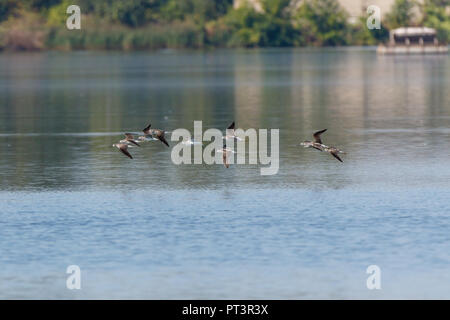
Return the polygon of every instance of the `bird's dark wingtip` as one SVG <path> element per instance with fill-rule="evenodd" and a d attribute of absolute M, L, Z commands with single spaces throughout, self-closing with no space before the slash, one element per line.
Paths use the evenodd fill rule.
<path fill-rule="evenodd" d="M 343 160 L 336 154 L 332 152 L 331 151 L 331 155 L 336 158 L 336 159 L 342 163 L 343 163 Z"/>
<path fill-rule="evenodd" d="M 160 137 L 159 140 L 164 143 L 167 147 L 170 147 L 168 143 L 165 139 L 164 137 Z"/>
<path fill-rule="evenodd" d="M 150 129 L 151 125 L 150 123 L 149 125 L 142 130 L 144 132 Z"/>

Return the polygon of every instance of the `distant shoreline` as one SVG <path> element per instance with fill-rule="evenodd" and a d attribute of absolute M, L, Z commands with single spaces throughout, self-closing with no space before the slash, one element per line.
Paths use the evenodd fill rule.
<path fill-rule="evenodd" d="M 81 53 L 85 52 L 100 53 L 147 53 L 170 52 L 204 52 L 227 51 L 267 51 L 272 50 L 277 51 L 284 50 L 288 51 L 295 50 L 313 51 L 336 50 L 346 50 L 351 49 L 376 52 L 377 45 L 345 45 L 343 46 L 309 46 L 275 47 L 215 47 L 193 48 L 186 47 L 180 48 L 164 48 L 142 49 L 131 50 L 109 49 L 85 49 L 63 50 L 51 48 L 35 50 L 10 50 L 8 49 L 0 50 L 0 55 L 27 53 L 31 54 L 36 53 Z"/>

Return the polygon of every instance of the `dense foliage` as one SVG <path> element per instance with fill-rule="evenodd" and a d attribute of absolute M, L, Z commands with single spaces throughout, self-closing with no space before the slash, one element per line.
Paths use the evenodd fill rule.
<path fill-rule="evenodd" d="M 441 41 L 450 41 L 450 0 L 425 0 L 420 6 L 413 0 L 396 0 L 392 10 L 383 21 L 382 30 L 368 30 L 364 16 L 351 22 L 347 13 L 336 0 L 304 0 L 296 3 L 290 0 L 260 0 L 262 10 L 256 10 L 247 4 L 233 10 L 233 0 L 33 0 L 0 0 L 0 48 L 20 50 L 43 49 L 108 49 L 125 50 L 167 48 L 240 47 L 318 46 L 357 45 L 372 45 L 385 40 L 388 33 L 387 28 L 410 25 L 423 25 L 436 28 Z M 66 8 L 72 4 L 80 5 L 82 13 L 82 31 L 68 31 L 64 25 L 67 18 Z M 422 13 L 418 19 L 416 12 Z"/>
<path fill-rule="evenodd" d="M 437 31 L 439 40 L 449 44 L 450 40 L 450 13 L 449 15 L 450 0 L 425 0 L 423 7 L 424 16 L 423 21 L 424 26 L 435 28 Z"/>

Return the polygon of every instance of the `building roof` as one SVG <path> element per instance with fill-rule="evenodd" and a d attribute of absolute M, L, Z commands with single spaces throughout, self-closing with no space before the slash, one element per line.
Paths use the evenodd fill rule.
<path fill-rule="evenodd" d="M 424 27 L 401 27 L 403 28 L 399 28 L 391 30 L 391 33 L 396 36 L 417 36 L 436 35 L 436 30 L 432 28 Z"/>

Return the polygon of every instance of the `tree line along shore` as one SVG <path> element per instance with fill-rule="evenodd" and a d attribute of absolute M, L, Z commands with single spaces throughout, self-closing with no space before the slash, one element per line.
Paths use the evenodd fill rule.
<path fill-rule="evenodd" d="M 302 0 L 299 5 L 292 6 L 292 0 L 260 0 L 262 10 L 255 10 L 251 5 L 244 5 L 235 9 L 232 0 L 54 0 L 0 0 L 0 50 L 6 51 L 57 50 L 145 50 L 169 48 L 225 48 L 248 47 L 292 47 L 315 46 L 373 45 L 386 41 L 390 29 L 402 26 L 424 26 L 436 28 L 440 42 L 448 43 L 450 39 L 450 0 L 396 0 L 390 11 L 382 16 L 381 28 L 369 30 L 366 25 L 368 15 L 363 12 L 359 18 L 351 17 L 339 4 L 337 0 Z M 66 21 L 69 16 L 66 11 L 70 5 L 78 5 L 81 9 L 81 30 L 67 30 Z"/>

